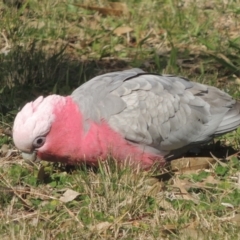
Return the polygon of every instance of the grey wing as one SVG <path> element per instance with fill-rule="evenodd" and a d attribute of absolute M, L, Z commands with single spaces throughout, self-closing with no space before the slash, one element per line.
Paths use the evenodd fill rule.
<path fill-rule="evenodd" d="M 137 74 L 144 73 L 144 71 L 137 68 L 132 69 L 118 72 L 113 72 L 105 74 L 95 77 L 82 85 L 71 93 L 71 96 L 73 99 L 79 106 L 81 110 L 84 114 L 85 120 L 90 119 L 98 122 L 102 119 L 109 119 L 112 115 L 122 112 L 126 107 L 126 103 L 120 98 L 115 95 L 111 94 L 111 92 L 120 87 L 125 79 L 127 79 L 136 76 Z"/>
<path fill-rule="evenodd" d="M 224 133 L 233 130 L 240 124 L 239 105 L 227 94 L 216 88 L 196 83 L 190 82 L 180 77 L 149 74 L 137 69 L 127 71 L 111 73 L 100 76 L 91 80 L 73 94 L 74 99 L 78 99 L 79 107 L 84 110 L 84 115 L 96 121 L 105 119 L 113 129 L 122 134 L 123 137 L 129 141 L 140 144 L 144 148 L 148 148 L 149 151 L 166 155 L 184 147 L 209 141 L 214 135 Z"/>

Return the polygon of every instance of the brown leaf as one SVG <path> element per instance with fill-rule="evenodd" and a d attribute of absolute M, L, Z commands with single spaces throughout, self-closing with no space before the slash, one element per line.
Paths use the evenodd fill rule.
<path fill-rule="evenodd" d="M 91 227 L 91 230 L 103 231 L 109 228 L 112 224 L 108 222 L 103 222 L 96 224 L 96 225 Z"/>
<path fill-rule="evenodd" d="M 237 85 L 240 85 L 240 78 L 236 77 L 235 82 Z"/>
<path fill-rule="evenodd" d="M 126 15 L 129 13 L 128 8 L 126 4 L 127 3 L 115 2 L 110 2 L 109 4 L 113 10 L 114 9 L 119 11 L 123 11 L 121 12 Z"/>
<path fill-rule="evenodd" d="M 45 22 L 43 21 L 38 21 L 34 20 L 28 23 L 28 27 L 34 28 L 37 29 L 41 29 L 45 26 Z"/>
<path fill-rule="evenodd" d="M 164 226 L 163 224 L 163 229 L 166 230 L 176 230 L 177 228 L 177 226 L 173 224 L 165 224 Z"/>
<path fill-rule="evenodd" d="M 125 47 L 125 46 L 121 44 L 117 44 L 114 48 L 114 50 L 118 52 L 122 51 Z"/>
<path fill-rule="evenodd" d="M 208 157 L 194 157 L 190 158 L 182 158 L 171 161 L 171 165 L 172 171 L 186 172 L 190 172 L 198 170 L 203 169 L 209 168 L 211 165 L 212 164 L 216 162 L 216 160 L 212 158 Z"/>
<path fill-rule="evenodd" d="M 124 34 L 126 34 L 131 32 L 134 30 L 130 27 L 126 26 L 122 26 L 117 28 L 112 32 L 116 35 L 119 36 L 120 36 Z"/>
<path fill-rule="evenodd" d="M 73 190 L 69 189 L 62 195 L 64 196 L 60 197 L 60 201 L 64 202 L 65 203 L 72 201 L 78 196 L 81 194 Z"/>
<path fill-rule="evenodd" d="M 162 226 L 162 229 L 161 229 L 164 234 L 167 234 L 172 233 L 177 231 L 177 226 L 173 224 L 166 224 Z"/>
<path fill-rule="evenodd" d="M 7 144 L 3 144 L 0 150 L 2 156 L 6 156 L 6 154 L 7 154 L 9 150 L 9 146 Z"/>

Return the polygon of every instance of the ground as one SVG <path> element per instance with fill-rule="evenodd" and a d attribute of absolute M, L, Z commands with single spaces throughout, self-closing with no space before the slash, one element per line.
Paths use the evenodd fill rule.
<path fill-rule="evenodd" d="M 104 0 L 100 1 L 90 0 L 75 1 L 71 0 L 53 1 L 21 0 L 17 1 L 5 0 L 0 5 L 0 110 L 1 114 L 0 131 L 0 145 L 1 149 L 0 170 L 0 239 L 236 239 L 240 239 L 240 164 L 238 156 L 240 129 L 215 140 L 208 146 L 204 146 L 198 154 L 192 153 L 172 162 L 162 170 L 135 171 L 128 167 L 119 167 L 113 159 L 108 159 L 96 169 L 84 167 L 73 167 L 43 162 L 39 163 L 26 163 L 12 143 L 11 130 L 13 120 L 17 112 L 24 104 L 40 95 L 55 93 L 64 95 L 68 94 L 75 88 L 92 77 L 102 73 L 134 67 L 140 67 L 146 71 L 181 75 L 195 81 L 216 86 L 227 92 L 237 99 L 240 95 L 239 89 L 240 79 L 240 1 L 235 1 L 151 0 L 133 0 L 117 2 Z"/>

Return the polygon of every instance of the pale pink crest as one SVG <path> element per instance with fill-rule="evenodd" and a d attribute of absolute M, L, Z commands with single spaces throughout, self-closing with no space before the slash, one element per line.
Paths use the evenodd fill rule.
<path fill-rule="evenodd" d="M 28 152 L 32 151 L 32 144 L 35 138 L 39 136 L 45 136 L 50 130 L 51 126 L 55 119 L 54 110 L 59 107 L 61 108 L 66 102 L 65 98 L 58 95 L 51 95 L 45 98 L 41 96 L 34 101 L 26 104 L 23 108 L 17 115 L 14 122 L 13 131 L 13 139 L 15 144 L 20 150 Z"/>

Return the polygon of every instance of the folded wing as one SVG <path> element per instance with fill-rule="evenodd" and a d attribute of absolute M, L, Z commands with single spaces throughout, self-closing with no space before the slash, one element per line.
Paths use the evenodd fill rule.
<path fill-rule="evenodd" d="M 116 131 L 122 134 L 125 139 L 131 142 L 156 153 L 167 155 L 174 155 L 180 152 L 179 150 L 187 148 L 211 140 L 215 135 L 219 135 L 236 129 L 240 124 L 240 104 L 234 100 L 227 94 L 214 87 L 192 82 L 180 77 L 165 75 L 158 75 L 146 73 L 139 69 L 133 69 L 125 71 L 109 73 L 94 78 L 81 86 L 73 92 L 72 97 L 78 104 L 86 120 L 86 132 L 87 130 L 87 118 L 97 122 L 106 121 Z"/>

